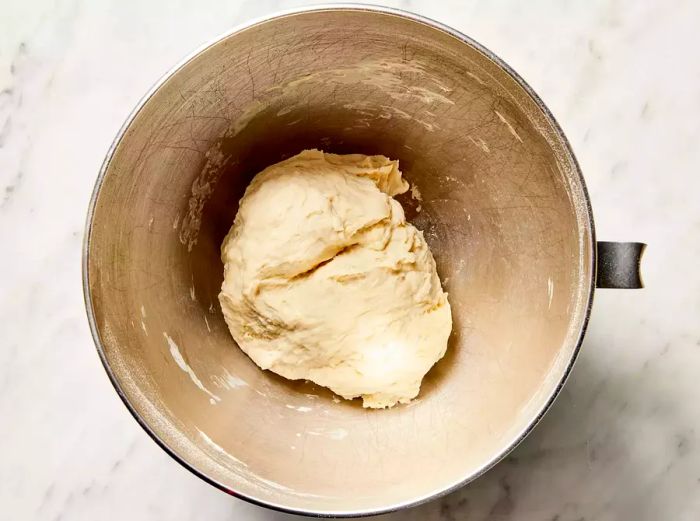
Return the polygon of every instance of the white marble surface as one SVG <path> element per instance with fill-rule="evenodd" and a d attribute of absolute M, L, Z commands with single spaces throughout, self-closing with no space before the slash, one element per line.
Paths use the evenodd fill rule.
<path fill-rule="evenodd" d="M 581 358 L 560 399 L 533 434 L 506 460 L 477 482 L 443 499 L 386 519 L 444 520 L 643 521 L 700 519 L 700 250 L 700 120 L 699 3 L 693 0 L 665 2 L 605 1 L 446 1 L 404 0 L 391 3 L 449 23 L 488 46 L 518 70 L 549 105 L 570 138 L 588 180 L 600 239 L 647 241 L 650 245 L 644 265 L 648 288 L 641 292 L 599 291 Z M 193 48 L 240 21 L 301 3 L 277 0 L 174 2 L 47 0 L 20 2 L 1 0 L 0 5 L 0 431 L 0 520 L 92 520 L 96 519 L 169 520 L 274 520 L 292 518 L 238 501 L 206 485 L 169 458 L 141 430 L 118 399 L 102 369 L 90 337 L 82 301 L 80 265 L 83 220 L 98 167 L 117 129 L 138 99 L 161 74 Z"/>

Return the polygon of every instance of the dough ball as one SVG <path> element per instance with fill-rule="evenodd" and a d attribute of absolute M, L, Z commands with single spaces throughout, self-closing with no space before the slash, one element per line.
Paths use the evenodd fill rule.
<path fill-rule="evenodd" d="M 452 325 L 450 306 L 437 274 L 434 259 L 421 232 L 406 221 L 401 205 L 392 196 L 408 191 L 408 183 L 402 179 L 397 162 L 382 156 L 338 155 L 308 150 L 259 172 L 246 190 L 232 227 L 222 245 L 224 280 L 219 298 L 227 324 L 237 344 L 259 366 L 289 379 L 306 379 L 326 387 L 346 399 L 362 397 L 364 407 L 382 408 L 408 402 L 417 395 L 424 375 L 445 353 Z"/>

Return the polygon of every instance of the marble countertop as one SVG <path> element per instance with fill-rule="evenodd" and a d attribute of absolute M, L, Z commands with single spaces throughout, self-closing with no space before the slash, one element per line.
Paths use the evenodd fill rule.
<path fill-rule="evenodd" d="M 404 0 L 387 2 L 448 23 L 486 45 L 512 65 L 544 99 L 566 131 L 586 175 L 600 240 L 643 240 L 650 244 L 644 263 L 645 291 L 599 291 L 581 357 L 559 400 L 538 427 L 515 452 L 484 477 L 445 498 L 383 519 L 458 520 L 626 521 L 693 520 L 700 518 L 700 211 L 697 192 L 700 188 L 700 61 L 697 57 L 700 2 L 684 1 L 497 2 Z M 284 0 L 172 2 L 37 0 L 30 2 L 3 2 L 0 12 L 0 266 L 0 520 L 76 520 L 113 519 L 152 520 L 280 520 L 293 518 L 230 498 L 191 475 L 156 446 L 129 415 L 109 383 L 94 348 L 86 320 L 81 289 L 81 238 L 88 201 L 102 158 L 126 115 L 153 82 L 190 50 L 243 20 L 302 3 Z"/>

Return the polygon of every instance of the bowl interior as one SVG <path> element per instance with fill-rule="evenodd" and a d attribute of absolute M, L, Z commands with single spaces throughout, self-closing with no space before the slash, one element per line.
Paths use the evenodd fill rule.
<path fill-rule="evenodd" d="M 159 86 L 131 120 L 115 148 L 101 180 L 88 234 L 86 284 L 95 329 L 106 365 L 130 407 L 152 433 L 182 461 L 223 488 L 252 499 L 286 509 L 328 513 L 366 512 L 386 509 L 433 495 L 478 474 L 517 440 L 543 410 L 567 370 L 585 320 L 592 277 L 591 224 L 578 169 L 552 119 L 511 75 L 476 47 L 440 29 L 393 13 L 344 8 L 297 13 L 266 21 L 226 37 L 192 58 Z M 224 275 L 218 252 L 248 181 L 261 169 L 308 147 L 335 152 L 379 153 L 396 159 L 414 189 L 401 199 L 409 219 L 426 234 L 452 307 L 454 325 L 447 356 L 431 370 L 416 401 L 390 410 L 363 410 L 359 402 L 337 401 L 330 392 L 306 382 L 291 382 L 257 368 L 236 346 L 225 324 L 216 298 Z"/>

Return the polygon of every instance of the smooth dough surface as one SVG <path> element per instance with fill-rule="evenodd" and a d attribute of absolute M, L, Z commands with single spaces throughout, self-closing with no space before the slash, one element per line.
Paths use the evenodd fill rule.
<path fill-rule="evenodd" d="M 348 400 L 361 396 L 365 407 L 383 408 L 406 402 L 417 396 L 423 376 L 444 355 L 452 326 L 451 309 L 437 274 L 434 259 L 421 232 L 406 221 L 401 205 L 392 196 L 408 191 L 408 183 L 402 179 L 397 162 L 382 156 L 338 155 L 308 150 L 259 172 L 247 188 L 232 227 L 222 245 L 224 280 L 219 298 L 227 324 L 238 345 L 259 366 L 289 379 L 306 379 L 326 387 Z"/>

